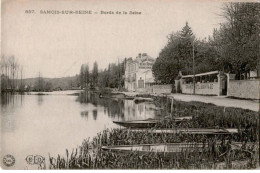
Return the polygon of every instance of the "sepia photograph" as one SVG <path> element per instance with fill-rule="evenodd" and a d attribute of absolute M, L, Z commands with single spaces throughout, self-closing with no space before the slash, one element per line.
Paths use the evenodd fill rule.
<path fill-rule="evenodd" d="M 73 170 L 77 169 L 94 170 L 255 170 L 260 169 L 259 152 L 260 64 L 260 1 L 224 0 L 79 0 L 1 0 L 1 7 L 0 110 L 0 153 L 1 170 Z"/>

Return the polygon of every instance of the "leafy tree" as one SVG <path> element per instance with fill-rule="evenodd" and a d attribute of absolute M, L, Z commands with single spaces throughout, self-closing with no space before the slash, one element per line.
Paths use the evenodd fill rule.
<path fill-rule="evenodd" d="M 181 31 L 168 35 L 168 42 L 166 46 L 162 50 L 157 58 L 152 70 L 156 80 L 165 83 L 173 83 L 178 76 L 180 71 L 181 71 L 183 75 L 193 74 L 193 48 L 194 50 L 194 73 L 201 73 L 215 70 L 219 70 L 222 68 L 221 63 L 220 57 L 217 50 L 214 37 L 209 37 L 208 42 L 206 39 L 200 40 L 196 39 L 191 29 L 187 22 Z"/>
<path fill-rule="evenodd" d="M 39 79 L 35 81 L 34 88 L 34 90 L 39 91 L 45 91 L 46 82 L 41 76 Z"/>
<path fill-rule="evenodd" d="M 187 22 L 185 26 L 184 26 L 180 32 L 173 33 L 168 36 L 168 42 L 166 46 L 164 47 L 160 53 L 158 58 L 157 58 L 155 63 L 152 68 L 156 81 L 159 81 L 163 83 L 173 83 L 175 78 L 178 76 L 180 70 L 184 72 L 184 74 L 188 74 L 192 72 L 192 50 L 193 45 L 192 45 L 195 38 L 190 27 L 189 26 Z"/>
<path fill-rule="evenodd" d="M 197 40 L 194 47 L 195 51 L 195 73 L 202 73 L 217 70 L 221 70 L 222 66 L 220 61 L 219 56 L 214 45 L 211 44 L 210 37 L 208 42 L 206 39 L 202 40 Z"/>
<path fill-rule="evenodd" d="M 53 89 L 52 84 L 51 82 L 46 82 L 44 90 L 47 91 L 51 91 Z"/>
<path fill-rule="evenodd" d="M 226 20 L 226 22 L 221 24 L 220 29 L 214 31 L 213 37 L 215 45 L 219 54 L 221 58 L 221 62 L 226 72 L 231 72 L 236 74 L 236 78 L 239 79 L 242 73 L 247 73 L 251 70 L 255 70 L 259 64 L 260 48 L 260 3 L 226 3 L 223 8 L 223 16 Z"/>
<path fill-rule="evenodd" d="M 83 89 L 84 88 L 89 85 L 90 81 L 90 75 L 89 68 L 88 64 L 82 64 L 81 66 L 79 78 L 80 78 L 80 85 Z"/>
<path fill-rule="evenodd" d="M 88 86 L 90 82 L 90 78 L 89 65 L 87 65 L 89 64 L 85 65 L 84 74 L 85 75 L 84 78 L 85 84 Z"/>
<path fill-rule="evenodd" d="M 82 64 L 80 69 L 80 73 L 79 77 L 80 79 L 80 84 L 82 88 L 86 87 L 85 78 L 85 67 L 84 66 L 86 65 Z"/>
<path fill-rule="evenodd" d="M 105 70 L 100 72 L 99 75 L 99 86 L 102 87 L 119 88 L 119 89 L 123 87 L 124 85 L 124 78 L 123 78 L 125 67 L 125 62 L 117 64 L 113 63 L 110 63 L 107 70 L 106 68 Z"/>
<path fill-rule="evenodd" d="M 92 77 L 93 81 L 93 86 L 97 86 L 98 80 L 98 65 L 96 61 L 95 60 L 93 67 Z"/>

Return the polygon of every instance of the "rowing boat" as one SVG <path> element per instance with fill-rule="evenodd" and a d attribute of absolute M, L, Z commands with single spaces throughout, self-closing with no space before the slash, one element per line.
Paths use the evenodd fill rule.
<path fill-rule="evenodd" d="M 148 128 L 155 127 L 155 126 L 158 122 L 158 120 L 152 119 L 147 120 L 149 119 L 145 120 L 141 120 L 125 121 L 113 121 L 113 123 L 117 124 L 124 127 L 139 128 Z"/>
<path fill-rule="evenodd" d="M 190 134 L 198 134 L 211 135 L 215 135 L 232 134 L 237 134 L 239 132 L 238 129 L 232 128 L 223 129 L 209 128 L 195 128 L 181 129 L 178 128 L 174 129 L 151 129 L 147 130 L 139 129 L 133 129 L 130 131 L 137 132 L 141 132 L 158 133 L 156 134 L 164 133 L 173 134 L 177 133 Z"/>
<path fill-rule="evenodd" d="M 133 128 L 148 128 L 155 127 L 158 122 L 164 120 L 162 119 L 147 119 L 143 120 L 139 120 L 125 121 L 114 121 L 112 122 L 121 126 Z M 185 117 L 175 117 L 171 119 L 173 120 L 177 123 L 182 122 L 193 118 L 191 116 L 187 116 Z"/>
<path fill-rule="evenodd" d="M 135 99 L 134 97 L 134 101 L 133 99 L 134 103 L 139 104 L 137 103 L 147 102 L 151 102 L 154 100 L 151 98 L 146 98 L 140 97 L 136 97 Z"/>
<path fill-rule="evenodd" d="M 149 144 L 129 145 L 124 145 L 106 146 L 102 146 L 102 150 L 107 151 L 117 152 L 124 153 L 137 152 L 140 154 L 156 153 L 160 155 L 162 155 L 166 157 L 170 157 L 174 154 L 184 152 L 199 152 L 208 151 L 209 148 L 210 150 L 209 144 L 205 143 L 169 143 L 167 144 Z M 241 149 L 243 143 L 237 142 L 230 144 L 232 150 L 237 149 Z M 219 146 L 222 144 L 219 142 L 215 145 Z"/>

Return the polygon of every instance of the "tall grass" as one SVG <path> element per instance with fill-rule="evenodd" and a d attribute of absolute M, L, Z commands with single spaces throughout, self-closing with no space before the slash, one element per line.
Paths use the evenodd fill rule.
<path fill-rule="evenodd" d="M 249 141 L 259 141 L 259 112 L 243 109 L 237 108 L 216 106 L 212 104 L 197 102 L 188 102 L 178 101 L 165 97 L 155 97 L 154 99 L 157 106 L 164 108 L 165 115 L 176 117 L 177 116 L 193 116 L 193 119 L 180 124 L 176 124 L 173 120 L 164 120 L 160 122 L 157 126 L 157 128 L 177 128 L 175 127 L 184 128 L 205 128 L 209 127 L 226 128 L 234 128 L 241 129 L 241 134 L 240 135 L 244 140 Z M 173 101 L 173 105 L 171 102 Z"/>
<path fill-rule="evenodd" d="M 217 169 L 242 169 L 257 168 L 259 161 L 259 156 L 258 158 L 259 149 L 258 144 L 252 145 L 246 145 L 246 147 L 240 150 L 236 150 L 232 151 L 228 150 L 228 146 L 225 138 L 222 138 L 222 143 L 219 147 L 215 148 L 214 141 L 220 140 L 215 137 L 211 138 L 207 138 L 203 135 L 195 138 L 181 134 L 166 134 L 160 135 L 152 134 L 147 131 L 141 132 L 133 132 L 127 129 L 107 129 L 100 133 L 91 141 L 84 141 L 80 148 L 70 153 L 66 149 L 66 157 L 62 159 L 59 155 L 56 159 L 50 156 L 50 169 Z M 139 154 L 137 150 L 130 153 L 126 153 L 106 151 L 101 150 L 101 146 L 106 145 L 122 145 L 137 144 L 160 143 L 185 142 L 202 142 L 206 144 L 205 148 L 202 152 L 198 152 L 196 149 L 191 152 L 184 150 L 182 152 L 174 154 L 170 159 L 156 153 Z M 233 164 L 237 161 L 243 160 L 243 164 Z"/>
<path fill-rule="evenodd" d="M 171 117 L 186 116 L 192 115 L 194 119 L 178 124 L 170 119 L 160 121 L 156 128 L 205 128 L 209 127 L 230 128 L 239 128 L 239 133 L 235 135 L 194 135 L 178 133 L 169 134 L 165 133 L 161 134 L 149 133 L 149 131 L 134 132 L 129 129 L 106 129 L 100 133 L 90 141 L 86 139 L 79 148 L 70 153 L 66 149 L 66 156 L 62 158 L 59 154 L 56 158 L 50 156 L 50 169 L 253 169 L 259 167 L 259 117 L 257 112 L 235 108 L 227 108 L 216 106 L 212 104 L 208 104 L 196 102 L 188 102 L 174 101 L 172 104 L 171 99 L 164 97 L 154 97 L 156 105 L 163 108 L 164 114 Z M 164 143 L 179 143 L 182 142 L 199 142 L 207 144 L 207 148 L 205 147 L 202 152 L 198 152 L 199 150 L 188 151 L 184 150 L 182 152 L 174 154 L 170 159 L 163 156 L 157 153 L 152 153 L 141 154 L 136 151 L 128 153 L 105 151 L 101 149 L 102 146 L 143 144 Z M 228 142 L 239 141 L 245 144 L 241 149 L 235 150 L 230 150 Z M 215 148 L 216 141 L 220 141 L 222 144 Z M 253 142 L 253 145 L 248 145 L 247 142 Z"/>

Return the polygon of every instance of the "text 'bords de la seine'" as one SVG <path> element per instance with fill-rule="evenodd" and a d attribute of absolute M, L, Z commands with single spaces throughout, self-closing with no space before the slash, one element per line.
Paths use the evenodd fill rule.
<path fill-rule="evenodd" d="M 91 14 L 89 15 L 94 14 L 111 15 L 139 15 L 143 14 L 139 11 L 114 11 L 108 10 L 110 11 L 105 11 L 101 10 L 101 11 L 83 10 L 40 10 L 40 14 Z"/>

